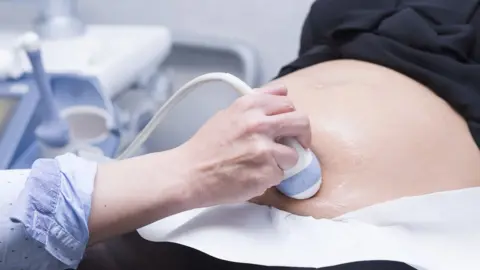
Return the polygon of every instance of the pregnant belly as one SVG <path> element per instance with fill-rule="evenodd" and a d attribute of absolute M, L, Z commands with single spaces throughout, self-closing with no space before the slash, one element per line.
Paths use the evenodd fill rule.
<path fill-rule="evenodd" d="M 405 76 L 387 68 L 359 61 L 342 60 L 323 63 L 291 74 L 271 83 L 286 85 L 297 109 L 306 112 L 310 117 L 312 128 L 312 149 L 321 161 L 324 184 L 316 197 L 307 201 L 296 201 L 285 198 L 273 190 L 256 200 L 257 203 L 266 204 L 301 215 L 309 215 L 320 218 L 338 216 L 351 211 L 378 203 L 402 197 L 420 195 L 442 191 L 466 188 L 480 185 L 480 154 L 470 134 L 465 121 L 429 89 Z"/>

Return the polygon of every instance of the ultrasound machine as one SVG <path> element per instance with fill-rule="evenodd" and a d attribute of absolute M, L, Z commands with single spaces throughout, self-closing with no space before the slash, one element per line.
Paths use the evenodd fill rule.
<path fill-rule="evenodd" d="M 158 69 L 170 52 L 172 42 L 169 30 L 162 26 L 142 26 L 86 25 L 78 18 L 77 1 L 72 0 L 25 1 L 29 4 L 38 4 L 40 12 L 31 29 L 12 30 L 8 29 L 0 30 L 0 169 L 16 169 L 29 168 L 36 159 L 44 157 L 51 157 L 67 152 L 83 153 L 92 152 L 112 158 L 128 144 L 150 119 L 163 98 L 161 92 L 166 90 L 158 85 L 163 79 Z"/>

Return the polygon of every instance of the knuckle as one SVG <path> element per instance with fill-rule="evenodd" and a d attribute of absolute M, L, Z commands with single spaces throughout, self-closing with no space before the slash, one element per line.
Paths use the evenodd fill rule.
<path fill-rule="evenodd" d="M 256 102 L 256 98 L 255 95 L 246 95 L 244 96 L 239 98 L 234 102 L 234 106 L 239 110 L 242 111 L 246 111 L 251 109 L 254 107 L 255 107 Z"/>
<path fill-rule="evenodd" d="M 271 148 L 270 144 L 267 143 L 263 140 L 255 140 L 254 147 L 253 145 L 253 150 L 254 156 L 262 160 L 264 160 L 271 157 L 272 148 Z"/>
<path fill-rule="evenodd" d="M 247 133 L 264 133 L 267 129 L 268 131 L 269 124 L 266 118 L 267 117 L 263 117 L 260 115 L 255 115 L 246 120 L 245 128 Z"/>

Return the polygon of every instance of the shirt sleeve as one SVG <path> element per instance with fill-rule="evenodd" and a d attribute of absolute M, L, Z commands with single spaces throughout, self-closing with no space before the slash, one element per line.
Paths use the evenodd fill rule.
<path fill-rule="evenodd" d="M 6 240 L 8 246 L 19 246 L 16 250 L 9 253 L 7 248 L 4 261 L 8 261 L 6 268 L 0 267 L 2 269 L 21 269 L 18 264 L 22 262 L 26 269 L 76 269 L 83 256 L 89 239 L 88 220 L 90 215 L 91 203 L 97 164 L 78 157 L 72 154 L 68 154 L 52 159 L 39 159 L 33 165 L 24 187 L 17 199 L 13 203 L 9 215 L 8 222 L 0 223 L 0 236 L 8 231 L 13 232 Z M 11 255 L 22 249 L 23 260 Z M 12 226 L 13 230 L 7 227 Z"/>

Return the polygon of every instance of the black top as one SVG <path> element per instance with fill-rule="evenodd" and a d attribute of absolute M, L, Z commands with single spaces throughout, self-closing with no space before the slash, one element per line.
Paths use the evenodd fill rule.
<path fill-rule="evenodd" d="M 299 57 L 280 71 L 280 76 L 325 61 L 337 59 L 356 59 L 378 64 L 392 69 L 404 74 L 428 87 L 452 106 L 467 122 L 476 143 L 480 146 L 480 0 L 317 0 L 313 5 L 303 27 Z"/>

